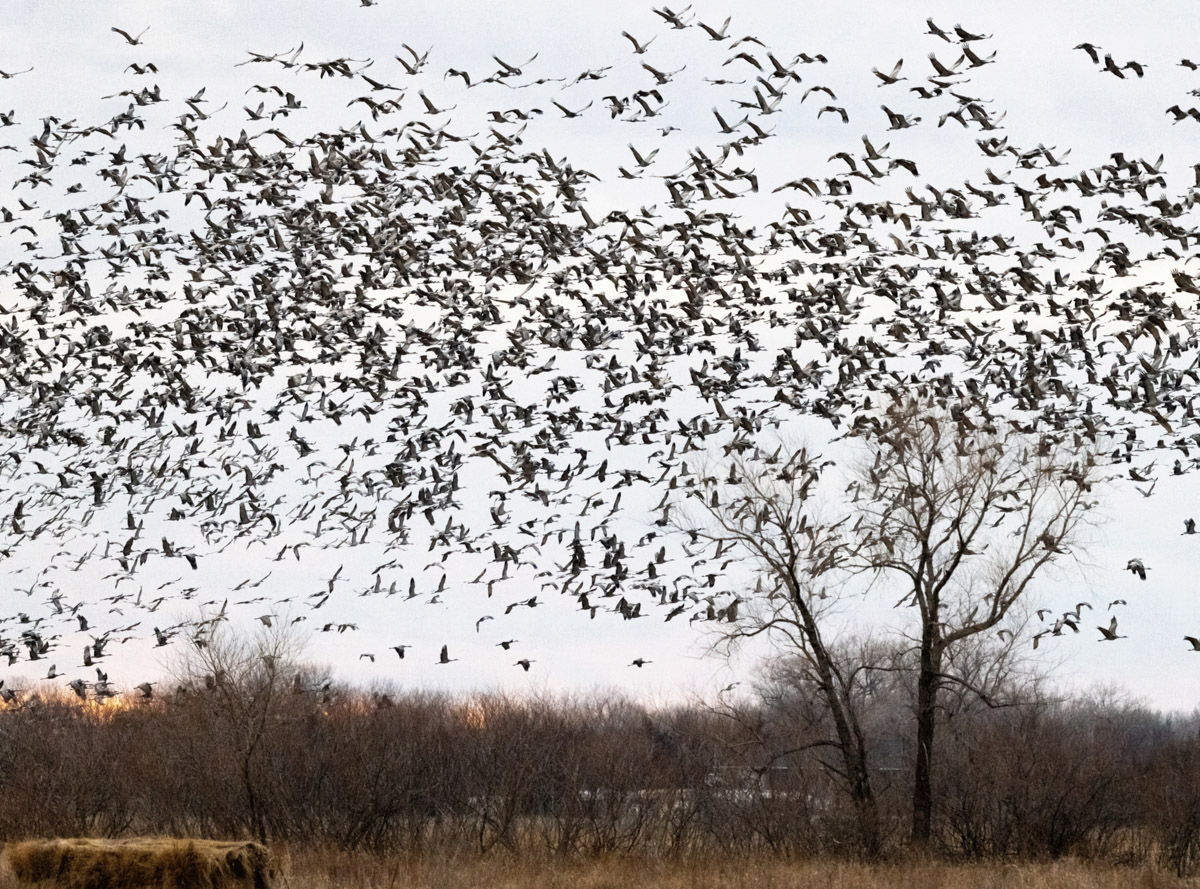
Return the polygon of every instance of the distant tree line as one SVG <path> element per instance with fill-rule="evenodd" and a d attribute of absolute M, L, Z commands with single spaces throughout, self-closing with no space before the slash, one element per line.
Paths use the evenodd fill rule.
<path fill-rule="evenodd" d="M 385 853 L 509 852 L 564 855 L 653 854 L 885 855 L 911 842 L 911 789 L 916 759 L 908 739 L 915 687 L 899 673 L 884 674 L 857 708 L 875 794 L 882 843 L 865 847 L 856 801 L 827 745 L 829 714 L 803 664 L 777 663 L 752 695 L 654 710 L 614 693 L 574 697 L 455 696 L 339 687 L 275 649 L 263 656 L 262 641 L 220 649 L 174 688 L 118 706 L 73 698 L 20 697 L 0 713 L 0 837 L 155 834 L 264 840 Z M 1186 876 L 1194 870 L 1200 838 L 1200 715 L 1163 715 L 1110 694 L 1065 701 L 1046 701 L 1030 683 L 1003 707 L 988 706 L 975 695 L 947 696 L 939 711 L 941 756 L 937 762 L 931 848 L 950 856 L 977 859 L 1077 856 L 1165 865 Z"/>

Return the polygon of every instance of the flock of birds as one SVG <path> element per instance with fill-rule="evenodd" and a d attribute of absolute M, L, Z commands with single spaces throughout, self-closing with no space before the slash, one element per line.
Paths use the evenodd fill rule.
<path fill-rule="evenodd" d="M 771 436 L 804 415 L 845 436 L 871 436 L 882 411 L 912 392 L 933 400 L 964 429 L 1010 425 L 1036 438 L 1104 452 L 1130 481 L 1153 486 L 1159 458 L 1181 476 L 1199 466 L 1200 280 L 1187 270 L 1199 239 L 1194 213 L 1200 178 L 1175 186 L 1164 163 L 1114 152 L 1094 162 L 1068 163 L 1069 150 L 1022 142 L 972 77 L 1003 62 L 982 31 L 927 22 L 929 70 L 918 76 L 904 60 L 862 72 L 888 98 L 868 120 L 823 77 L 825 54 L 784 52 L 767 41 L 665 6 L 652 10 L 656 31 L 623 32 L 631 58 L 547 77 L 534 58 L 466 71 L 404 44 L 391 60 L 310 57 L 303 46 L 247 54 L 248 105 L 162 93 L 152 30 L 111 28 L 129 50 L 128 83 L 93 122 L 0 114 L 0 158 L 11 192 L 0 211 L 6 237 L 0 322 L 0 562 L 16 604 L 0 621 L 0 650 L 13 670 L 40 661 L 82 698 L 117 694 L 100 663 L 124 646 L 202 645 L 234 613 L 340 635 L 360 632 L 362 610 L 394 616 L 393 602 L 480 604 L 476 635 L 562 596 L 591 618 L 734 621 L 743 595 L 729 551 L 704 548 L 676 527 L 680 501 L 705 486 L 706 460 L 732 455 L 774 466 Z M 538 133 L 596 118 L 639 134 L 612 169 L 590 170 L 537 144 Z M 839 146 L 825 167 L 767 182 L 753 166 L 782 114 L 803 115 L 804 133 Z M 927 163 L 900 153 L 908 130 L 953 129 L 984 168 L 968 181 L 935 181 Z M 689 75 L 720 95 L 700 144 L 685 149 L 668 106 Z M 712 71 L 673 69 L 655 58 L 665 36 L 715 44 L 728 58 Z M 351 122 L 327 131 L 303 127 L 306 85 L 342 88 Z M 1117 78 L 1153 79 L 1158 63 L 1122 62 L 1084 42 L 1090 60 Z M 454 97 L 494 95 L 482 121 L 459 120 Z M 394 653 L 427 648 L 431 663 L 451 665 L 450 646 L 404 641 Z M 1082 603 L 1032 640 L 1079 628 Z M 608 206 L 619 183 L 637 186 L 637 207 Z M 262 564 L 243 580 L 216 586 L 223 573 Z M 1167 113 L 1184 125 L 1200 113 L 1177 102 Z M 634 86 L 605 94 L 619 67 Z M 876 132 L 846 141 L 851 120 Z M 520 643 L 499 631 L 493 644 L 506 652 Z M 280 578 L 293 563 L 309 586 Z M 528 672 L 538 659 L 523 655 L 511 665 Z M 1100 638 L 1120 640 L 1114 616 Z"/>

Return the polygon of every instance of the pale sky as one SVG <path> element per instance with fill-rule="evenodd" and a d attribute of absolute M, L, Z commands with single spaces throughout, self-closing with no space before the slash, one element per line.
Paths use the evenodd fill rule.
<path fill-rule="evenodd" d="M 166 102 L 141 108 L 147 127 L 88 144 L 108 154 L 126 142 L 129 156 L 172 152 L 179 134 L 168 127 L 202 88 L 200 140 L 275 127 L 294 139 L 361 123 L 374 136 L 413 119 L 437 124 L 466 140 L 447 150 L 469 160 L 468 141 L 485 142 L 492 126 L 514 134 L 517 126 L 488 120 L 488 111 L 516 108 L 532 116 L 520 136 L 527 151 L 542 149 L 600 176 L 588 189 L 594 218 L 614 209 L 664 208 L 671 196 L 655 177 L 680 171 L 697 145 L 715 158 L 723 139 L 712 108 L 733 124 L 745 114 L 773 135 L 735 164 L 754 171 L 763 187 L 730 207 L 747 227 L 766 226 L 797 193 L 771 191 L 794 177 L 845 174 L 834 152 L 862 153 L 862 136 L 917 164 L 921 172 L 855 191 L 902 201 L 908 185 L 981 183 L 985 165 L 974 140 L 991 135 L 1028 149 L 1042 143 L 1077 169 L 1101 164 L 1115 151 L 1163 161 L 1175 196 L 1191 185 L 1200 120 L 1172 123 L 1166 107 L 1199 105 L 1200 74 L 1177 64 L 1199 51 L 1190 3 L 888 3 L 696 5 L 682 16 L 692 27 L 671 29 L 648 3 L 450 2 L 338 2 L 88 3 L 40 0 L 0 5 L 0 71 L 34 70 L 0 81 L 0 113 L 13 112 L 14 126 L 0 128 L 0 170 L 0 205 L 36 202 L 34 215 L 109 199 L 114 189 L 87 164 L 56 169 L 50 186 L 16 186 L 44 118 L 100 125 L 134 100 L 119 93 L 158 86 Z M 386 552 L 384 515 L 368 543 L 274 558 L 288 537 L 209 553 L 199 528 L 147 519 L 144 546 L 163 536 L 203 554 L 196 572 L 179 560 L 151 562 L 132 579 L 113 578 L 113 559 L 92 559 L 77 573 L 66 568 L 94 547 L 125 542 L 124 507 L 114 506 L 76 538 L 23 540 L 0 566 L 8 575 L 0 616 L 27 613 L 61 636 L 44 660 L 66 678 L 92 674 L 79 666 L 79 649 L 98 631 L 115 635 L 105 666 L 118 687 L 160 674 L 152 628 L 211 614 L 228 598 L 231 623 L 250 628 L 262 613 L 317 629 L 306 655 L 346 681 L 461 690 L 487 688 L 574 690 L 613 685 L 659 701 L 749 677 L 759 651 L 731 663 L 704 653 L 709 636 L 683 619 L 622 621 L 608 613 L 591 620 L 530 570 L 488 593 L 471 579 L 499 569 L 484 557 L 442 567 L 419 543 Z M 1180 638 L 1200 634 L 1199 541 L 1181 534 L 1184 519 L 1200 512 L 1197 472 L 1171 476 L 1176 451 L 1139 453 L 1159 480 L 1150 498 L 1139 493 L 1122 463 L 1099 511 L 1106 517 L 1081 565 L 1066 563 L 1042 580 L 1037 595 L 1056 609 L 1092 602 L 1084 633 L 1042 651 L 1062 681 L 1078 687 L 1115 682 L 1160 707 L 1190 710 L 1200 696 L 1200 658 Z M 1002 128 L 987 133 L 936 120 L 956 104 L 946 96 L 926 102 L 907 90 L 932 72 L 927 54 L 953 65 L 959 49 L 926 32 L 925 17 L 991 36 L 972 45 L 997 57 L 957 90 L 981 99 Z M 824 54 L 829 62 L 796 65 L 801 83 L 787 83 L 780 113 L 761 115 L 733 104 L 748 97 L 757 71 L 734 53 L 744 50 L 790 63 L 799 53 Z M 603 98 L 657 86 L 642 62 L 676 75 L 659 87 L 665 106 L 653 120 L 614 121 Z M 481 457 L 462 468 L 462 513 L 486 532 L 496 467 Z M 402 90 L 370 90 L 362 81 L 248 61 L 249 53 L 282 54 L 304 44 L 297 64 L 345 58 L 352 70 Z M 386 421 L 357 418 L 304 431 L 331 464 L 346 439 L 382 438 Z M 630 543 L 657 529 L 654 497 L 629 494 L 613 527 Z M 555 371 L 585 381 L 577 403 L 599 405 L 601 377 L 576 352 L 558 352 Z M 1072 47 L 1085 41 L 1145 66 L 1145 77 L 1114 78 Z M 308 472 L 284 445 L 285 472 L 269 491 L 294 506 L 310 493 L 298 483 Z M 775 434 L 827 448 L 828 426 L 792 418 Z M 276 109 L 281 99 L 255 85 L 293 93 L 306 107 L 273 121 L 252 120 L 259 102 Z M 669 399 L 670 423 L 712 411 L 709 404 L 684 388 Z M 447 69 L 466 70 L 476 83 L 498 70 L 493 54 L 524 72 L 505 83 L 467 87 Z M 46 600 L 54 589 L 90 619 L 87 633 L 51 613 Z M 428 394 L 427 424 L 456 423 L 447 389 Z M 548 377 L 509 380 L 509 395 L 519 402 L 543 397 Z M 184 233 L 204 224 L 198 208 L 175 201 L 169 226 Z M 720 28 L 730 14 L 729 36 L 755 35 L 764 46 L 710 41 L 694 23 Z M 1117 598 L 1123 641 L 1099 644 L 1096 630 Z M 657 466 L 649 447 L 610 455 L 613 467 Z M 44 665 L 21 660 L 0 676 L 38 685 Z M 403 110 L 374 119 L 359 95 L 380 101 L 403 94 Z M 882 105 L 923 119 L 918 127 L 889 132 Z M 305 603 L 344 565 L 329 603 L 315 612 Z M 603 433 L 588 432 L 574 444 L 591 452 L 589 472 L 606 446 Z M 651 160 L 645 179 L 624 180 L 618 168 L 637 169 L 629 144 Z M 395 597 L 370 595 L 377 567 L 397 560 L 378 575 L 400 589 Z M 546 517 L 538 506 L 509 499 L 514 521 Z M 505 349 L 516 313 L 479 350 Z M 19 262 L 26 233 L 14 232 L 0 259 Z M 413 324 L 436 326 L 437 310 L 410 305 Z M 428 59 L 415 78 L 393 56 L 415 61 L 405 44 Z M 1137 555 L 1152 569 L 1145 583 L 1123 569 Z M 871 68 L 888 73 L 900 58 L 903 81 L 883 86 Z M 6 419 L 20 404 L 12 389 L 0 396 Z M 851 123 L 816 111 L 826 104 L 846 108 Z M 891 617 L 867 604 L 861 626 Z M 426 94 L 445 114 L 425 115 L 418 89 Z M 653 44 L 640 56 L 621 31 Z M 159 70 L 138 77 L 124 66 L 149 63 Z M 552 523 L 541 528 L 571 528 L 575 518 L 565 514 Z M 503 610 L 536 594 L 540 607 Z M 444 643 L 458 662 L 434 664 Z M 512 665 L 519 656 L 536 661 L 528 674 Z M 628 364 L 632 341 L 610 351 Z M 276 394 L 294 367 L 263 388 Z M 43 577 L 38 570 L 58 550 L 62 556 Z M 771 398 L 759 391 L 746 397 L 759 408 Z M 267 135 L 255 144 L 274 151 L 280 143 Z M 563 562 L 562 546 L 538 568 Z M 390 646 L 413 645 L 401 663 Z M 11 640 L 22 627 L 9 623 L 0 632 Z M 132 46 L 112 26 L 142 37 Z M 234 587 L 271 575 L 252 591 Z M 404 602 L 410 578 L 420 596 Z M 687 382 L 683 363 L 668 369 Z"/>

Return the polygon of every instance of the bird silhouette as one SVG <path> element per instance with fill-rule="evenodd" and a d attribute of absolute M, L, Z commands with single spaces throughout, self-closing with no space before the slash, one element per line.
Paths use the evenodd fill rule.
<path fill-rule="evenodd" d="M 129 45 L 141 45 L 141 37 L 149 30 L 149 26 L 142 30 L 136 37 L 132 36 L 126 31 L 120 28 L 114 26 L 110 30 L 122 36 Z"/>

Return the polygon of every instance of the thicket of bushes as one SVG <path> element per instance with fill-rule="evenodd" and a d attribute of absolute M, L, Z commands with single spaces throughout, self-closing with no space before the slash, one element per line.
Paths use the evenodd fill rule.
<path fill-rule="evenodd" d="M 40 697 L 0 711 L 0 840 L 45 836 L 156 834 L 257 839 L 386 852 L 493 850 L 566 854 L 856 853 L 855 819 L 811 712 L 767 694 L 734 706 L 697 705 L 651 710 L 614 694 L 533 699 L 488 695 L 466 697 L 324 688 L 308 673 L 282 674 L 273 669 L 233 682 L 197 682 L 181 690 L 116 707 Z M 938 775 L 937 843 L 947 854 L 976 858 L 1088 856 L 1163 864 L 1189 874 L 1200 844 L 1200 718 L 1162 715 L 1116 699 L 947 710 Z M 905 705 L 893 688 L 865 703 L 876 744 L 870 752 L 891 849 L 903 844 L 908 830 L 912 751 L 903 748 Z"/>

